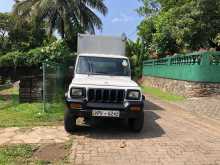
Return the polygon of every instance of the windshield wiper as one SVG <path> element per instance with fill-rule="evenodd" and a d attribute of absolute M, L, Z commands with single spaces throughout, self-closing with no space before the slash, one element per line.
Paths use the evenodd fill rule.
<path fill-rule="evenodd" d="M 99 72 L 95 73 L 93 72 L 94 75 L 110 75 L 110 73 L 106 72 Z"/>
<path fill-rule="evenodd" d="M 114 74 L 106 72 L 100 72 L 98 73 L 91 73 L 94 75 L 103 75 L 106 76 L 104 75 L 109 76 L 122 76 L 124 75 Z"/>

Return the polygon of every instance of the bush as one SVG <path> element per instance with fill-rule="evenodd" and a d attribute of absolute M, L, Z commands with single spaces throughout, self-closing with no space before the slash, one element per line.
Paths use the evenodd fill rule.
<path fill-rule="evenodd" d="M 73 60 L 73 58 L 75 55 L 75 53 L 71 53 L 71 51 L 63 40 L 59 40 L 55 42 L 54 42 L 48 46 L 42 48 L 41 51 L 46 56 L 48 61 L 61 62 L 61 63 L 66 62 L 69 60 Z"/>
<path fill-rule="evenodd" d="M 146 50 L 144 50 L 144 46 L 140 39 L 139 37 L 136 42 L 129 40 L 126 45 L 126 55 L 129 59 L 130 61 L 132 74 L 132 78 L 136 80 L 137 79 L 139 79 L 142 75 L 142 64 L 144 59 L 145 61 L 148 57 L 147 54 L 142 53 Z"/>
<path fill-rule="evenodd" d="M 13 66 L 23 65 L 25 62 L 25 57 L 24 57 L 22 52 L 14 51 L 16 52 L 11 52 L 4 55 L 0 57 L 0 66 L 4 66 L 8 67 Z"/>
<path fill-rule="evenodd" d="M 75 53 L 72 53 L 63 40 L 59 40 L 50 44 L 49 46 L 36 48 L 31 50 L 27 52 L 20 52 L 18 51 L 10 52 L 4 55 L 0 56 L 0 67 L 9 67 L 28 66 L 33 66 L 38 65 L 45 61 L 57 62 L 62 63 L 66 63 L 69 61 L 73 61 L 75 56 Z"/>

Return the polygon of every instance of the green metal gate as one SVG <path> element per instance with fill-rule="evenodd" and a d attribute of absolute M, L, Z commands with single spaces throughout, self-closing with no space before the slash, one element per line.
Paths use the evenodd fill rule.
<path fill-rule="evenodd" d="M 64 109 L 64 101 L 65 85 L 66 67 L 65 65 L 52 62 L 45 62 L 42 64 L 43 76 L 43 91 L 42 95 L 43 105 L 43 111 L 46 112 L 52 112 L 53 110 L 60 109 Z"/>

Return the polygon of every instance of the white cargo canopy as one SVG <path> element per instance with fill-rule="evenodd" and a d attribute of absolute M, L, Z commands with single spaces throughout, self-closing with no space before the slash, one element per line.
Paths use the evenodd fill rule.
<path fill-rule="evenodd" d="M 118 37 L 104 36 L 100 36 L 84 34 L 78 34 L 78 54 L 95 54 L 112 55 L 116 55 L 125 56 L 126 38 L 127 37 Z"/>

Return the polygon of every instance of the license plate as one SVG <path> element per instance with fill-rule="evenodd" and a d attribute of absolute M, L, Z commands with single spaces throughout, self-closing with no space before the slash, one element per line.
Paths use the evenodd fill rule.
<path fill-rule="evenodd" d="M 112 117 L 119 118 L 120 114 L 120 111 L 113 111 L 99 110 L 93 110 L 92 112 L 92 116 L 97 117 Z"/>

